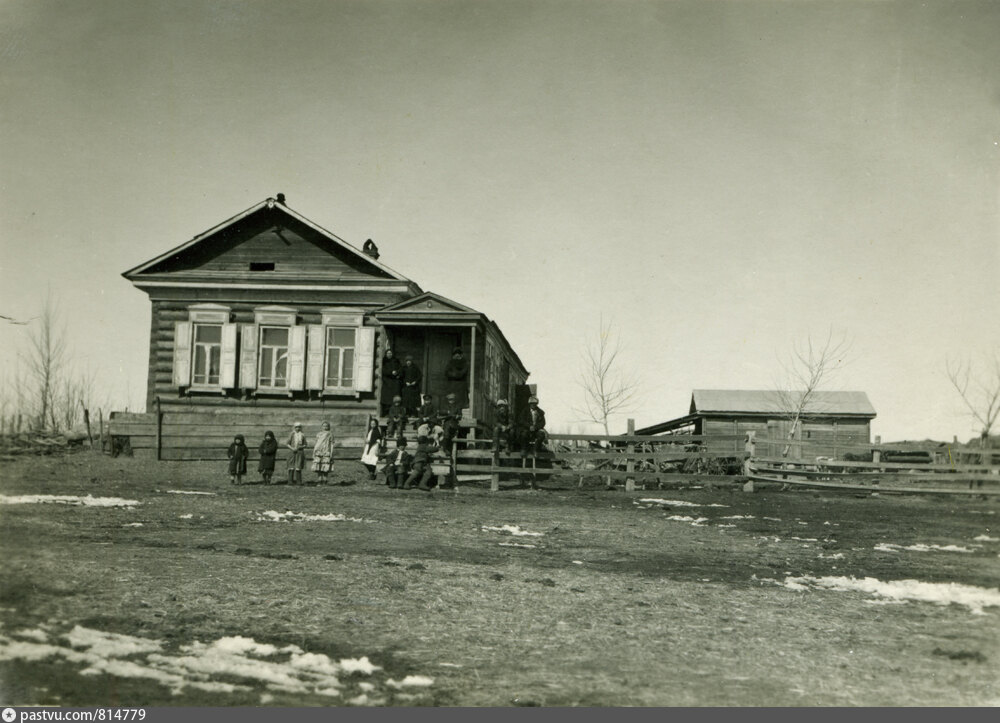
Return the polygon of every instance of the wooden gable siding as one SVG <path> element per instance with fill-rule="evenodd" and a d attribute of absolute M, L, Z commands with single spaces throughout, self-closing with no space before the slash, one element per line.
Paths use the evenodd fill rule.
<path fill-rule="evenodd" d="M 809 458 L 818 456 L 843 457 L 844 445 L 870 442 L 870 421 L 850 418 L 812 419 L 801 424 L 795 439 L 810 442 L 802 447 L 797 446 L 790 450 L 790 456 L 797 458 Z M 699 433 L 709 436 L 718 435 L 743 435 L 753 430 L 760 439 L 787 438 L 790 421 L 786 419 L 755 417 L 734 417 L 702 417 Z M 705 443 L 706 449 L 712 453 L 733 453 L 742 455 L 744 442 L 738 442 L 708 439 Z M 785 445 L 773 444 L 758 445 L 758 453 L 764 456 L 781 456 Z"/>
<path fill-rule="evenodd" d="M 389 274 L 356 254 L 339 246 L 307 226 L 274 209 L 263 209 L 144 271 L 140 276 L 161 275 L 181 275 L 192 278 L 223 276 L 230 281 L 254 279 L 301 278 L 328 279 L 392 279 Z M 250 271 L 250 263 L 274 263 L 274 271 Z"/>

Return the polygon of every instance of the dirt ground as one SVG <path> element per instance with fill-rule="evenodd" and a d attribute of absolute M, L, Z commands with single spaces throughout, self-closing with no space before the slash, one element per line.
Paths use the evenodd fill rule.
<path fill-rule="evenodd" d="M 0 704 L 99 705 L 788 706 L 1000 705 L 1000 504 L 994 500 L 769 490 L 746 494 L 736 485 L 627 493 L 545 481 L 541 491 L 462 486 L 456 491 L 396 491 L 366 479 L 359 463 L 340 463 L 329 487 L 232 486 L 219 463 L 154 463 L 82 452 L 61 458 L 32 458 L 3 463 L 0 478 Z M 53 503 L 23 495 L 68 495 L 116 506 Z"/>

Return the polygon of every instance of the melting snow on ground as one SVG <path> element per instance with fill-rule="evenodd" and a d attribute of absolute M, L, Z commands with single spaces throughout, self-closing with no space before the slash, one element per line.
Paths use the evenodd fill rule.
<path fill-rule="evenodd" d="M 497 545 L 506 547 L 529 548 L 536 548 L 537 546 L 533 544 L 521 543 L 501 542 Z"/>
<path fill-rule="evenodd" d="M 482 526 L 481 531 L 496 532 L 503 534 L 507 534 L 515 536 L 542 536 L 545 534 L 541 532 L 533 532 L 525 530 L 516 525 L 505 524 L 501 526 Z"/>
<path fill-rule="evenodd" d="M 977 536 L 973 538 L 974 541 L 985 542 L 1000 542 L 1000 538 L 992 537 L 986 534 L 982 534 Z"/>
<path fill-rule="evenodd" d="M 172 490 L 166 490 L 166 492 L 171 494 L 194 495 L 205 495 L 214 496 L 217 494 L 213 492 L 202 491 L 176 490 L 170 489 Z"/>
<path fill-rule="evenodd" d="M 729 507 L 726 505 L 713 503 L 709 504 L 702 504 L 678 500 L 670 500 L 658 498 L 643 498 L 635 501 L 634 504 L 641 504 L 658 505 L 676 507 L 717 507 L 715 508 Z"/>
<path fill-rule="evenodd" d="M 354 680 L 356 676 L 372 676 L 382 669 L 366 657 L 333 659 L 323 654 L 307 652 L 295 645 L 275 646 L 239 636 L 225 637 L 207 644 L 196 641 L 170 653 L 163 651 L 163 641 L 113 633 L 77 626 L 68 633 L 51 639 L 46 633 L 38 629 L 15 632 L 12 636 L 33 641 L 17 640 L 0 635 L 0 660 L 35 661 L 60 658 L 68 662 L 82 664 L 81 676 L 108 674 L 121 678 L 135 678 L 151 680 L 166 686 L 176 695 L 188 688 L 221 693 L 246 692 L 262 687 L 269 691 L 261 697 L 277 692 L 335 697 L 349 696 L 358 691 L 362 694 L 346 701 L 383 706 L 388 700 L 378 694 L 375 682 Z M 411 674 L 399 682 L 389 678 L 384 684 L 388 695 L 402 689 L 424 689 L 434 684 L 433 678 Z"/>
<path fill-rule="evenodd" d="M 828 555 L 821 553 L 819 554 L 819 558 L 824 559 L 844 559 L 844 554 L 839 552 Z"/>
<path fill-rule="evenodd" d="M 709 521 L 707 517 L 701 517 L 695 518 L 690 516 L 676 515 L 666 516 L 666 520 L 686 522 L 694 526 L 706 526 L 702 523 Z"/>
<path fill-rule="evenodd" d="M 741 519 L 755 519 L 753 515 L 732 515 L 730 516 L 721 517 L 720 519 L 736 520 Z"/>
<path fill-rule="evenodd" d="M 341 521 L 372 523 L 376 521 L 361 518 L 349 517 L 342 514 L 331 513 L 323 515 L 317 515 L 287 511 L 283 513 L 271 510 L 260 513 L 257 513 L 257 521 L 269 521 L 273 522 L 288 521 L 294 522 L 311 521 L 336 522 Z"/>
<path fill-rule="evenodd" d="M 976 614 L 983 614 L 984 607 L 1000 607 L 1000 590 L 983 588 L 957 583 L 929 583 L 910 579 L 893 581 L 883 581 L 869 577 L 861 579 L 850 577 L 825 577 L 819 578 L 805 576 L 801 577 L 787 577 L 782 585 L 794 590 L 807 590 L 813 587 L 838 591 L 856 591 L 870 594 L 890 605 L 894 602 L 917 601 L 931 602 L 940 605 L 956 604 L 967 608 Z"/>
<path fill-rule="evenodd" d="M 920 543 L 907 546 L 903 546 L 891 543 L 880 543 L 873 548 L 877 551 L 888 552 L 896 552 L 905 550 L 922 552 L 935 551 L 949 552 L 970 553 L 975 552 L 975 550 L 965 547 L 954 545 L 947 545 L 943 546 L 934 544 L 928 545 Z"/>
<path fill-rule="evenodd" d="M 140 504 L 139 500 L 134 500 L 112 497 L 94 497 L 89 494 L 85 497 L 66 495 L 30 495 L 10 496 L 0 495 L 0 504 L 41 504 L 45 503 L 62 504 L 77 506 L 106 507 L 133 507 Z"/>

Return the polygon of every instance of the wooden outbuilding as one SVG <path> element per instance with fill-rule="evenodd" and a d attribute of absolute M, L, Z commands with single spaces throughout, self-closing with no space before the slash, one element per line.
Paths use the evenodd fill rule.
<path fill-rule="evenodd" d="M 709 451 L 721 453 L 729 451 L 742 455 L 743 441 L 731 439 L 734 434 L 740 437 L 753 430 L 758 438 L 778 440 L 787 439 L 792 422 L 788 400 L 802 397 L 800 392 L 780 392 L 764 390 L 693 390 L 688 415 L 637 430 L 636 435 L 687 434 L 705 435 L 710 438 L 703 442 Z M 871 443 L 871 421 L 877 415 L 866 394 L 859 391 L 818 391 L 811 394 L 793 439 L 807 442 L 807 455 L 842 457 L 845 445 Z M 781 455 L 783 445 L 758 445 L 757 452 L 763 456 Z M 790 456 L 797 457 L 802 453 L 802 446 L 795 446 L 790 451 Z M 711 436 L 726 436 L 725 440 L 712 441 Z"/>
<path fill-rule="evenodd" d="M 253 456 L 265 430 L 272 430 L 281 444 L 295 422 L 303 423 L 308 440 L 325 420 L 332 426 L 340 456 L 353 456 L 360 447 L 369 418 L 380 415 L 381 365 L 387 347 L 400 358 L 409 354 L 422 372 L 420 392 L 442 400 L 446 391 L 445 367 L 456 347 L 463 349 L 469 370 L 463 425 L 474 430 L 491 424 L 497 398 L 508 398 L 513 405 L 529 374 L 499 328 L 485 314 L 428 291 L 380 261 L 379 251 L 370 241 L 360 250 L 289 208 L 282 194 L 259 203 L 173 249 L 122 274 L 149 297 L 152 304 L 146 414 L 114 414 L 111 434 L 129 438 L 133 451 L 163 459 L 223 459 L 235 433 L 244 434 Z"/>

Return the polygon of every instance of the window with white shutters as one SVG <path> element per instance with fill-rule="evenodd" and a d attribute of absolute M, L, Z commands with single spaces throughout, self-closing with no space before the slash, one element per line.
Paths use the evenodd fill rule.
<path fill-rule="evenodd" d="M 235 371 L 237 351 L 237 341 L 236 324 L 229 323 L 230 315 L 229 307 L 213 304 L 197 304 L 188 307 L 189 320 L 175 323 L 173 359 L 173 382 L 179 388 L 189 392 L 222 392 L 235 387 Z"/>

